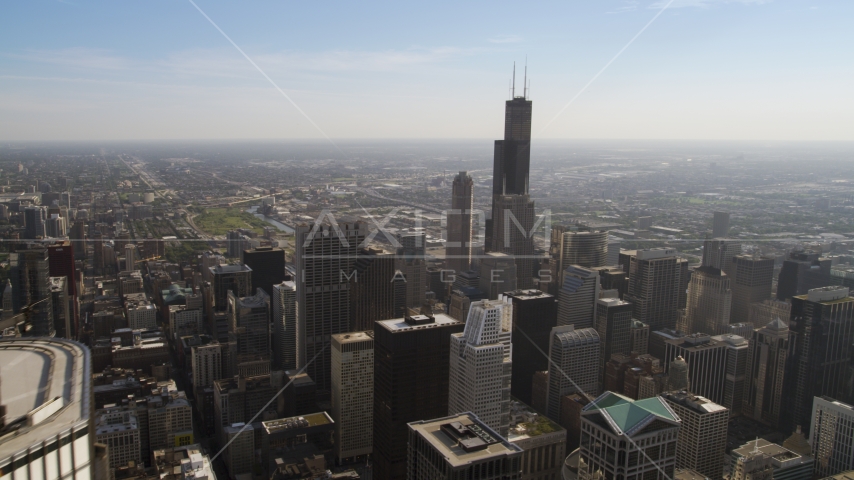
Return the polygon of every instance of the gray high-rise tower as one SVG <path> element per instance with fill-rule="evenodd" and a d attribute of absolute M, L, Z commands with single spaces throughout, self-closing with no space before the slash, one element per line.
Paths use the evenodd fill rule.
<path fill-rule="evenodd" d="M 447 219 L 446 267 L 458 273 L 468 270 L 471 263 L 472 243 L 472 221 L 473 179 L 464 171 L 460 171 L 453 181 L 452 192 L 451 211 L 448 212 Z"/>
<path fill-rule="evenodd" d="M 350 331 L 349 278 L 353 273 L 358 248 L 365 238 L 368 226 L 362 222 L 331 222 L 326 223 L 304 224 L 298 226 L 296 230 L 297 310 L 297 364 L 300 368 L 307 365 L 307 374 L 316 381 L 318 397 L 329 398 L 331 386 L 331 365 L 329 344 L 331 335 Z"/>
<path fill-rule="evenodd" d="M 713 225 L 713 237 L 718 238 L 723 238 L 727 237 L 729 233 L 730 223 L 730 214 L 726 212 L 714 212 Z"/>

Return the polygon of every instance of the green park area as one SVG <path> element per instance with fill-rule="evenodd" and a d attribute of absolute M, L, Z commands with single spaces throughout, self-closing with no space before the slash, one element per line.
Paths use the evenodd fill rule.
<path fill-rule="evenodd" d="M 271 225 L 266 222 L 256 217 L 240 208 L 212 208 L 204 210 L 204 213 L 194 217 L 193 221 L 196 226 L 207 234 L 214 235 L 224 235 L 226 232 L 240 228 L 251 229 L 259 234 L 263 233 L 263 228 Z"/>

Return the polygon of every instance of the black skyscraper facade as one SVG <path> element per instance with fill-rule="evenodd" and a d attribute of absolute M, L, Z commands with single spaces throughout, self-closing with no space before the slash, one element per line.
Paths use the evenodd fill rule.
<path fill-rule="evenodd" d="M 448 413 L 450 345 L 451 334 L 463 332 L 464 324 L 442 314 L 433 317 L 423 316 L 408 317 L 376 322 L 374 328 L 374 409 L 373 444 L 374 478 L 388 480 L 406 479 L 408 429 L 407 423 L 419 420 L 443 417 Z"/>
<path fill-rule="evenodd" d="M 260 288 L 270 296 L 274 285 L 280 284 L 285 278 L 285 253 L 283 249 L 270 247 L 256 247 L 258 248 L 244 250 L 243 255 L 243 263 L 252 270 L 251 277 L 252 287 L 256 289 Z"/>
<path fill-rule="evenodd" d="M 554 296 L 537 290 L 518 290 L 504 294 L 512 299 L 513 305 L 512 358 L 511 391 L 512 395 L 530 406 L 532 399 L 532 380 L 534 372 L 548 370 L 548 358 L 543 354 L 549 352 L 549 338 L 551 329 L 557 325 L 557 302 Z M 530 341 L 519 331 L 521 330 L 529 337 Z"/>
<path fill-rule="evenodd" d="M 29 306 L 31 310 L 28 329 L 23 335 L 36 337 L 47 336 L 54 336 L 55 332 L 53 317 L 53 309 L 49 275 L 49 258 L 47 248 L 35 245 L 28 249 L 20 250 L 10 254 L 11 279 L 13 286 L 13 307 L 15 312 L 20 312 L 22 308 Z"/>
<path fill-rule="evenodd" d="M 783 399 L 785 407 L 782 422 L 791 431 L 797 426 L 801 426 L 803 431 L 809 431 L 813 401 L 814 397 L 828 396 L 840 401 L 851 403 L 852 370 L 851 365 L 854 340 L 854 301 L 846 287 L 835 286 L 814 289 L 803 295 L 792 297 L 792 307 L 789 325 L 789 350 L 787 358 Z"/>
<path fill-rule="evenodd" d="M 532 102 L 524 97 L 516 97 L 506 102 L 505 113 L 505 125 L 504 140 L 495 140 L 493 183 L 493 195 L 523 195 L 528 194 L 528 185 L 530 165 L 531 122 L 532 114 Z"/>
<path fill-rule="evenodd" d="M 788 300 L 797 295 L 804 295 L 811 289 L 832 285 L 830 275 L 831 259 L 822 258 L 819 253 L 809 250 L 797 252 L 792 252 L 783 264 L 778 277 L 777 299 L 783 301 Z"/>

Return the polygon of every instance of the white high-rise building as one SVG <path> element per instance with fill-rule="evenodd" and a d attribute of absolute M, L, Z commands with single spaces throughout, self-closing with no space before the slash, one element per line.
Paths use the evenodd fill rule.
<path fill-rule="evenodd" d="M 273 346 L 274 365 L 281 370 L 289 370 L 296 369 L 297 362 L 296 353 L 296 329 L 297 325 L 296 310 L 296 284 L 292 281 L 285 281 L 274 286 L 271 299 L 274 337 Z"/>
<path fill-rule="evenodd" d="M 576 329 L 594 327 L 595 306 L 599 291 L 599 280 L 598 271 L 576 265 L 572 265 L 563 272 L 562 286 L 558 296 L 558 307 L 557 322 L 558 326 L 574 325 Z"/>
<path fill-rule="evenodd" d="M 511 362 L 512 300 L 501 295 L 497 300 L 482 300 L 471 304 L 464 331 L 451 335 L 449 374 L 449 414 L 459 414 L 465 412 L 472 412 L 487 425 L 506 436 L 509 429 Z"/>
<path fill-rule="evenodd" d="M 374 340 L 372 331 L 365 331 L 332 335 L 332 373 L 332 398 L 332 413 L 336 428 L 336 456 L 340 459 L 354 458 L 372 453 L 373 435 Z"/>
<path fill-rule="evenodd" d="M 593 328 L 575 329 L 573 325 L 553 327 L 550 336 L 550 344 L 549 349 L 550 363 L 548 377 L 546 415 L 554 421 L 559 421 L 560 415 L 561 397 L 573 393 L 585 393 L 592 396 L 598 395 L 600 340 L 598 332 Z"/>
<path fill-rule="evenodd" d="M 211 344 L 192 346 L 192 365 L 193 387 L 208 387 L 213 385 L 213 382 L 222 378 L 222 346 L 218 343 L 209 343 Z"/>

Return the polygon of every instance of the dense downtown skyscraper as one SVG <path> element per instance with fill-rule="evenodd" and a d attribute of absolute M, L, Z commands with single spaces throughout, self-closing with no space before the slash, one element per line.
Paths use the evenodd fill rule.
<path fill-rule="evenodd" d="M 561 417 L 561 398 L 568 394 L 575 393 L 594 395 L 598 393 L 599 358 L 601 345 L 600 337 L 594 328 L 587 328 L 575 329 L 572 325 L 553 327 L 551 334 L 549 353 L 550 361 L 546 399 L 546 416 L 558 422 Z"/>
<path fill-rule="evenodd" d="M 731 277 L 732 305 L 730 316 L 730 324 L 750 322 L 750 304 L 762 302 L 771 298 L 774 267 L 774 258 L 756 255 L 738 255 L 732 258 L 732 268 L 730 272 Z M 761 324 L 753 327 L 761 327 Z"/>
<path fill-rule="evenodd" d="M 808 294 L 792 297 L 792 308 L 790 322 L 789 353 L 785 375 L 784 398 L 784 417 L 788 423 L 785 427 L 790 431 L 799 425 L 806 431 L 811 423 L 811 410 L 813 397 L 828 396 L 841 401 L 851 401 L 850 387 L 852 351 L 851 346 L 854 342 L 854 298 L 850 297 L 848 288 L 832 286 L 809 290 Z"/>
<path fill-rule="evenodd" d="M 629 258 L 629 281 L 628 290 L 624 298 L 634 305 L 634 318 L 650 326 L 651 332 L 665 328 L 675 328 L 680 298 L 680 290 L 683 284 L 681 264 L 684 260 L 676 258 L 676 249 L 666 248 L 652 248 L 644 250 L 639 250 Z"/>
<path fill-rule="evenodd" d="M 273 286 L 280 283 L 285 280 L 285 252 L 282 248 L 266 247 L 258 247 L 242 251 L 242 263 L 252 269 L 251 275 L 253 288 L 262 288 L 266 293 L 271 294 Z"/>
<path fill-rule="evenodd" d="M 446 268 L 458 273 L 469 270 L 471 264 L 472 246 L 472 212 L 474 183 L 471 176 L 466 171 L 460 171 L 455 177 L 452 184 L 452 192 L 451 209 L 447 214 L 447 227 Z"/>
<path fill-rule="evenodd" d="M 532 402 L 532 378 L 535 372 L 548 370 L 548 358 L 544 355 L 549 349 L 551 329 L 556 326 L 557 310 L 557 303 L 555 297 L 538 290 L 515 290 L 504 295 L 513 301 L 512 366 L 511 394 L 529 406 Z"/>
<path fill-rule="evenodd" d="M 713 229 L 712 236 L 715 238 L 724 238 L 729 235 L 730 225 L 730 213 L 726 212 L 716 211 L 713 217 Z"/>
<path fill-rule="evenodd" d="M 55 330 L 49 270 L 49 254 L 48 249 L 37 245 L 28 245 L 29 248 L 19 250 L 9 255 L 10 273 L 13 289 L 13 299 L 12 304 L 15 312 L 19 312 L 26 307 L 30 310 L 29 321 L 25 335 L 36 337 L 47 337 L 54 336 Z"/>
<path fill-rule="evenodd" d="M 724 463 L 729 415 L 728 409 L 703 397 L 683 391 L 666 393 L 662 395 L 672 410 L 676 413 L 682 424 L 678 434 L 676 446 L 676 464 L 677 468 L 691 469 L 704 475 L 711 479 L 723 478 Z"/>
<path fill-rule="evenodd" d="M 702 266 L 706 266 L 720 269 L 728 275 L 732 275 L 732 258 L 742 253 L 742 245 L 740 241 L 718 238 L 705 240 L 703 247 Z"/>
<path fill-rule="evenodd" d="M 687 305 L 685 313 L 685 321 L 684 332 L 689 333 L 702 333 L 713 335 L 725 333 L 725 328 L 729 324 L 732 296 L 729 277 L 719 269 L 711 266 L 703 266 L 695 269 L 689 283 Z"/>
<path fill-rule="evenodd" d="M 602 267 L 608 265 L 608 231 L 592 229 L 583 225 L 578 226 L 574 225 L 569 228 L 565 228 L 559 237 L 554 239 L 559 241 L 558 266 L 558 271 L 563 272 L 572 265 L 577 265 L 588 268 Z"/>
<path fill-rule="evenodd" d="M 599 366 L 599 372 L 600 392 L 604 384 L 605 364 L 613 354 L 621 354 L 628 355 L 632 353 L 632 307 L 630 303 L 614 298 L 604 298 L 596 300 L 595 311 L 595 321 L 594 325 L 599 335 L 601 342 Z"/>
<path fill-rule="evenodd" d="M 274 341 L 272 349 L 275 367 L 282 370 L 291 370 L 296 368 L 297 362 L 296 352 L 297 336 L 297 323 L 296 300 L 297 292 L 296 283 L 292 281 L 286 281 L 273 286 L 271 297 L 271 304 Z"/>
<path fill-rule="evenodd" d="M 331 335 L 351 331 L 349 285 L 358 249 L 367 234 L 367 225 L 362 222 L 337 222 L 331 221 L 297 225 L 295 258 L 297 277 L 297 364 L 299 369 L 307 365 L 306 372 L 317 383 L 317 393 L 320 398 L 329 398 L 331 386 L 330 372 L 331 366 L 329 344 Z"/>
<path fill-rule="evenodd" d="M 578 480 L 592 480 L 606 478 L 619 478 L 620 472 L 633 472 L 634 478 L 661 480 L 678 478 L 674 476 L 677 454 L 677 438 L 682 422 L 663 398 L 658 396 L 641 400 L 633 400 L 627 397 L 608 391 L 583 407 L 580 420 L 580 441 L 578 467 Z"/>
<path fill-rule="evenodd" d="M 472 303 L 468 315 L 463 333 L 451 334 L 450 372 L 448 408 L 451 415 L 471 411 L 487 425 L 503 436 L 508 434 L 510 413 L 511 362 L 512 299 L 501 297 L 497 300 L 484 300 Z"/>
<path fill-rule="evenodd" d="M 576 329 L 595 327 L 595 315 L 596 301 L 599 295 L 599 279 L 597 271 L 575 265 L 571 265 L 563 274 L 563 283 L 558 298 L 557 325 L 574 325 Z"/>
<path fill-rule="evenodd" d="M 372 330 L 375 321 L 403 316 L 406 302 L 406 282 L 404 276 L 396 270 L 397 262 L 396 256 L 392 253 L 379 248 L 360 248 L 353 269 L 354 273 L 349 280 L 350 296 L 350 331 L 359 331 Z"/>
<path fill-rule="evenodd" d="M 524 289 L 532 287 L 535 264 L 533 239 L 530 235 L 535 223 L 534 203 L 529 196 L 529 184 L 532 102 L 527 99 L 525 87 L 522 96 L 515 96 L 515 87 L 511 94 L 513 98 L 505 103 L 505 118 L 504 139 L 495 141 L 493 177 L 491 231 L 490 250 L 514 256 L 517 266 L 517 288 Z"/>
<path fill-rule="evenodd" d="M 787 322 L 777 318 L 761 328 L 755 329 L 749 349 L 746 390 L 743 403 L 743 413 L 747 416 L 775 428 L 779 427 L 783 401 L 783 392 L 785 369 L 789 345 L 789 330 Z"/>
<path fill-rule="evenodd" d="M 332 335 L 332 377 L 331 414 L 336 423 L 336 454 L 339 459 L 345 459 L 367 455 L 372 452 L 374 369 L 374 331 L 353 332 Z"/>
<path fill-rule="evenodd" d="M 432 316 L 419 315 L 376 322 L 374 328 L 374 370 L 373 459 L 375 479 L 406 479 L 408 423 L 420 420 L 444 417 L 448 413 L 449 370 L 451 335 L 463 331 L 464 324 L 442 314 Z"/>

